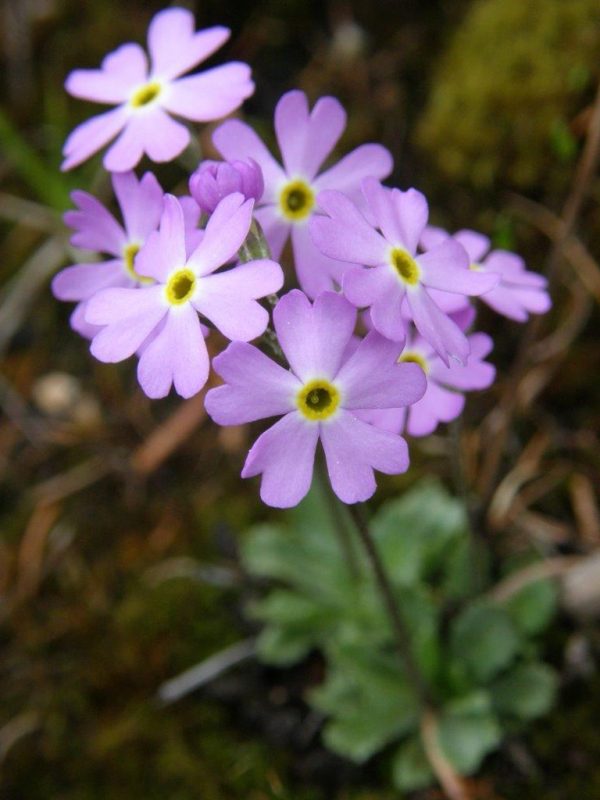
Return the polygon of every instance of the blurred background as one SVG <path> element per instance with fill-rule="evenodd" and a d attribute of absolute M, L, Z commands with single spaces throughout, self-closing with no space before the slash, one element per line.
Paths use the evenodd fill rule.
<path fill-rule="evenodd" d="M 10 800 L 162 798 L 216 800 L 387 800 L 385 771 L 378 762 L 360 769 L 328 753 L 319 742 L 318 723 L 302 702 L 302 695 L 323 673 L 318 658 L 294 670 L 266 670 L 251 659 L 176 703 L 159 702 L 158 689 L 165 681 L 255 632 L 242 611 L 253 588 L 239 567 L 236 542 L 250 523 L 277 515 L 260 506 L 256 484 L 238 478 L 252 430 L 220 429 L 205 420 L 202 397 L 150 402 L 136 385 L 134 364 L 102 365 L 89 356 L 87 344 L 68 328 L 69 308 L 51 298 L 49 280 L 72 256 L 61 217 L 74 187 L 111 197 L 98 157 L 69 175 L 59 174 L 60 152 L 67 133 L 98 108 L 67 97 L 62 84 L 71 68 L 97 67 L 105 54 L 125 41 L 144 42 L 148 21 L 163 3 L 119 0 L 2 0 L 0 25 L 0 797 Z M 234 35 L 214 61 L 238 59 L 251 63 L 258 88 L 241 113 L 273 145 L 272 112 L 282 91 L 303 88 L 313 101 L 323 94 L 336 95 L 350 118 L 338 154 L 367 141 L 381 141 L 395 156 L 394 185 L 420 188 L 430 199 L 432 221 L 453 230 L 470 226 L 493 237 L 495 245 L 520 251 L 533 271 L 551 271 L 553 311 L 523 327 L 482 310 L 477 327 L 494 335 L 498 380 L 491 390 L 468 401 L 461 437 L 468 485 L 480 497 L 479 521 L 507 554 L 532 546 L 547 558 L 594 554 L 599 545 L 600 303 L 600 182 L 594 168 L 577 169 L 586 137 L 592 137 L 600 61 L 600 6 L 596 0 L 389 0 L 342 2 L 315 0 L 208 0 L 184 4 L 196 11 L 197 27 L 226 24 Z M 592 569 L 591 578 L 574 586 L 548 640 L 548 656 L 563 676 L 559 707 L 521 740 L 486 761 L 477 789 L 482 798 L 600 798 L 600 681 L 597 676 L 600 579 Z M 420 475 L 433 472 L 453 486 L 445 431 L 410 444 L 414 466 L 406 477 L 381 480 L 382 496 L 392 496 Z M 578 191 L 586 192 L 567 245 L 558 250 L 566 214 Z M 185 174 L 179 165 L 156 168 L 161 185 L 185 191 Z M 199 133 L 202 152 L 212 156 L 209 125 Z"/>

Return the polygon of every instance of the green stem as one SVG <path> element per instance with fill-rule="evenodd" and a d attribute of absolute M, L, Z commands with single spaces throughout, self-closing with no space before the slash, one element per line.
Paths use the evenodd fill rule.
<path fill-rule="evenodd" d="M 257 220 L 253 218 L 248 234 L 238 253 L 241 262 L 244 263 L 259 259 L 272 259 L 270 248 L 260 225 Z"/>
<path fill-rule="evenodd" d="M 413 652 L 411 634 L 395 598 L 393 588 L 379 554 L 361 507 L 355 504 L 347 506 L 371 564 L 376 581 L 391 622 L 398 653 L 407 675 L 414 688 L 423 709 L 431 709 L 435 707 L 430 690 L 421 672 Z"/>

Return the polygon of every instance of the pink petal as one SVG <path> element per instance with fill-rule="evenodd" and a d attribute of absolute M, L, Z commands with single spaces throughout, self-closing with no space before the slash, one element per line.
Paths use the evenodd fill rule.
<path fill-rule="evenodd" d="M 392 244 L 398 244 L 404 241 L 404 233 L 397 214 L 397 205 L 393 192 L 398 193 L 398 190 L 392 190 L 382 186 L 375 178 L 365 178 L 362 183 L 362 191 L 372 212 L 377 226 L 382 232 L 387 241 Z"/>
<path fill-rule="evenodd" d="M 401 348 L 397 343 L 387 339 L 372 330 L 361 342 L 355 352 L 342 366 L 336 377 L 336 381 L 342 387 L 344 395 L 343 406 L 348 409 L 389 408 L 397 408 L 413 404 L 422 397 L 426 389 L 427 383 L 423 370 L 415 363 L 396 363 Z"/>
<path fill-rule="evenodd" d="M 202 389 L 208 379 L 209 367 L 209 358 L 197 314 L 189 304 L 169 311 L 166 316 L 165 323 L 160 332 L 144 349 L 140 357 L 137 372 L 139 382 L 147 396 L 153 398 L 165 397 L 169 393 L 172 383 L 179 395 L 185 398 L 191 397 Z"/>
<path fill-rule="evenodd" d="M 188 10 L 181 8 L 171 8 L 158 12 L 150 23 L 148 31 L 148 47 L 152 62 L 152 75 L 168 79 L 181 75 L 206 59 L 226 42 L 230 35 L 230 31 L 220 25 L 195 33 L 195 24 L 194 15 Z"/>
<path fill-rule="evenodd" d="M 283 170 L 275 160 L 262 141 L 250 126 L 238 120 L 228 120 L 217 128 L 213 134 L 212 139 L 217 150 L 225 160 L 252 158 L 259 164 L 263 173 L 265 188 L 262 200 L 264 203 L 277 202 L 280 189 L 287 179 Z"/>
<path fill-rule="evenodd" d="M 317 196 L 318 205 L 330 216 L 313 215 L 310 221 L 310 234 L 317 248 L 328 257 L 361 265 L 375 266 L 385 263 L 389 246 L 385 239 L 369 224 L 353 202 L 340 192 L 324 191 Z"/>
<path fill-rule="evenodd" d="M 134 125 L 142 139 L 145 151 L 151 160 L 161 163 L 170 161 L 177 157 L 183 151 L 190 141 L 190 134 L 188 128 L 173 119 L 159 107 L 140 113 L 134 120 Z"/>
<path fill-rule="evenodd" d="M 333 379 L 339 369 L 344 351 L 352 335 L 356 319 L 356 311 L 341 295 L 331 292 L 326 292 L 319 295 L 312 306 L 304 294 L 297 290 L 293 290 L 282 297 L 273 312 L 274 325 L 282 349 L 294 373 L 303 381 L 316 377 Z"/>
<path fill-rule="evenodd" d="M 464 366 L 452 363 L 448 368 L 439 362 L 431 364 L 431 377 L 437 382 L 456 389 L 468 391 L 486 389 L 493 383 L 495 376 L 495 370 L 494 366 L 482 360 L 492 348 L 492 341 L 489 336 L 479 333 L 468 337 L 471 348 L 468 363 Z"/>
<path fill-rule="evenodd" d="M 105 154 L 103 161 L 103 165 L 105 169 L 111 172 L 119 172 L 128 171 L 134 169 L 144 154 L 144 141 L 137 126 L 133 123 L 135 118 L 130 112 L 125 127 L 121 134 Z"/>
<path fill-rule="evenodd" d="M 147 171 L 139 182 L 133 171 L 120 173 L 113 173 L 112 178 L 113 187 L 122 212 L 129 241 L 143 243 L 150 232 L 158 227 L 163 207 L 163 191 L 156 178 L 152 173 Z"/>
<path fill-rule="evenodd" d="M 535 313 L 545 313 L 551 306 L 551 301 L 547 292 L 534 289 L 522 289 L 502 283 L 494 289 L 480 298 L 498 313 L 519 322 L 525 322 L 528 317 L 528 312 Z"/>
<path fill-rule="evenodd" d="M 198 292 L 193 302 L 196 309 L 208 319 L 228 338 L 233 340 L 248 341 L 261 335 L 265 330 L 269 321 L 269 314 L 255 299 L 277 292 L 283 284 L 283 273 L 278 263 L 265 259 L 246 263 L 229 270 L 200 278 Z"/>
<path fill-rule="evenodd" d="M 295 397 L 302 385 L 290 371 L 284 369 L 269 358 L 257 348 L 244 342 L 232 342 L 227 349 L 213 360 L 213 368 L 226 381 L 225 385 L 209 390 L 206 399 L 206 409 L 213 420 L 221 425 L 233 425 L 242 424 L 265 418 L 286 414 L 295 408 Z"/>
<path fill-rule="evenodd" d="M 149 235 L 136 257 L 136 271 L 140 274 L 164 283 L 171 272 L 179 268 L 183 268 L 186 262 L 185 231 L 185 225 L 183 211 L 179 202 L 173 195 L 167 194 L 164 198 L 163 212 L 160 219 L 160 228 Z"/>
<path fill-rule="evenodd" d="M 248 454 L 242 473 L 242 478 L 251 477 L 262 473 L 260 497 L 268 505 L 280 508 L 296 506 L 309 490 L 312 478 L 315 452 L 319 434 L 319 425 L 305 422 L 298 411 L 286 415 L 259 437 Z"/>
<path fill-rule="evenodd" d="M 79 69 L 70 73 L 65 83 L 65 87 L 68 93 L 76 97 L 102 103 L 113 104 L 126 102 L 131 92 L 136 86 L 145 82 L 147 75 L 147 60 L 143 49 L 137 44 L 130 43 L 121 46 L 105 57 L 99 70 L 91 69 Z"/>
<path fill-rule="evenodd" d="M 71 195 L 72 200 L 78 206 L 78 210 L 69 210 L 64 215 L 64 223 L 76 231 L 71 238 L 71 244 L 76 247 L 99 252 L 109 253 L 118 257 L 122 256 L 123 248 L 127 241 L 126 233 L 113 216 L 96 198 L 84 191 L 74 191 Z"/>
<path fill-rule="evenodd" d="M 118 260 L 108 261 L 73 265 L 62 270 L 52 279 L 52 292 L 57 299 L 65 301 L 79 301 L 86 300 L 102 289 L 115 286 L 132 287 L 134 283 L 126 277 L 122 261 Z"/>
<path fill-rule="evenodd" d="M 450 238 L 450 235 L 444 228 L 428 225 L 427 224 L 421 236 L 420 243 L 419 242 L 421 248 L 426 251 L 433 248 Z"/>
<path fill-rule="evenodd" d="M 426 395 L 417 403 L 410 407 L 408 411 L 407 432 L 413 436 L 423 436 L 430 435 L 437 427 L 440 422 L 449 422 L 460 415 L 464 407 L 464 396 L 458 393 L 447 391 L 430 380 Z"/>
<path fill-rule="evenodd" d="M 427 201 L 424 195 L 415 189 L 411 188 L 406 191 L 401 191 L 397 189 L 391 190 L 399 226 L 402 233 L 402 243 L 411 254 L 415 254 L 427 222 L 429 212 Z"/>
<path fill-rule="evenodd" d="M 321 439 L 325 453 L 328 471 L 333 490 L 344 503 L 354 503 L 367 500 L 374 493 L 376 486 L 373 468 L 390 475 L 405 472 L 409 465 L 408 450 L 405 440 L 400 437 L 374 427 L 359 419 L 349 412 L 342 410 L 330 422 L 321 425 Z"/>
<path fill-rule="evenodd" d="M 393 166 L 393 160 L 388 150 L 379 144 L 364 144 L 350 152 L 333 166 L 318 176 L 315 180 L 313 185 L 317 191 L 330 189 L 340 191 L 347 195 L 356 202 L 360 200 L 360 186 L 362 179 L 371 176 L 382 180 L 391 173 Z"/>
<path fill-rule="evenodd" d="M 341 286 L 343 277 L 347 270 L 354 268 L 352 264 L 334 259 L 329 258 L 318 250 L 311 238 L 308 226 L 304 225 L 292 225 L 292 238 L 296 273 L 300 287 L 310 298 L 314 298 L 324 291 L 330 291 Z"/>
<path fill-rule="evenodd" d="M 87 303 L 86 314 L 86 321 L 92 324 L 105 326 L 93 340 L 91 348 L 92 354 L 101 361 L 116 362 L 127 358 L 136 351 L 165 315 L 168 309 L 162 300 L 162 287 L 153 286 L 146 288 L 129 289 L 119 288 L 106 289 L 93 296 Z"/>
<path fill-rule="evenodd" d="M 432 346 L 448 367 L 450 355 L 462 363 L 466 363 L 469 353 L 469 347 L 468 340 L 458 326 L 436 306 L 427 293 L 426 289 L 421 288 L 407 292 L 408 304 L 415 324 L 420 333 Z"/>
<path fill-rule="evenodd" d="M 382 335 L 399 343 L 403 342 L 405 338 L 405 326 L 401 314 L 402 303 L 405 293 L 404 286 L 395 277 L 387 266 L 371 268 L 359 268 L 350 270 L 345 274 L 343 282 L 343 290 L 346 297 L 357 307 L 370 307 L 370 317 L 373 327 Z"/>
<path fill-rule="evenodd" d="M 202 241 L 190 257 L 188 264 L 199 276 L 207 275 L 229 261 L 242 245 L 249 231 L 252 218 L 253 200 L 245 200 L 243 195 L 239 192 L 227 196 L 221 200 L 208 221 Z"/>
<path fill-rule="evenodd" d="M 306 96 L 302 91 L 290 91 L 281 98 L 275 110 L 275 129 L 287 175 L 301 175 L 311 181 L 323 162 L 334 148 L 346 125 L 346 114 L 339 101 L 332 97 L 324 97 L 319 99 L 310 113 Z"/>
<path fill-rule="evenodd" d="M 70 327 L 85 339 L 92 340 L 97 333 L 101 330 L 101 327 L 92 325 L 86 322 L 85 317 L 87 301 L 82 301 L 76 305 L 69 319 Z"/>
<path fill-rule="evenodd" d="M 193 121 L 204 122 L 222 118 L 239 107 L 243 101 L 254 92 L 254 84 L 251 79 L 251 71 L 249 65 L 239 62 L 230 62 L 199 74 L 179 79 L 170 85 L 162 104 L 170 112 Z"/>
<path fill-rule="evenodd" d="M 80 164 L 114 138 L 123 128 L 126 124 L 129 116 L 129 110 L 124 105 L 91 118 L 75 128 L 66 140 L 63 150 L 64 160 L 61 166 L 62 171 L 68 170 Z"/>
<path fill-rule="evenodd" d="M 454 293 L 458 293 L 470 296 L 483 294 L 493 288 L 498 283 L 498 276 L 492 273 L 477 271 L 469 269 L 469 260 L 465 249 L 451 238 L 436 247 L 417 257 L 417 262 L 422 270 L 421 282 L 428 287 Z"/>
<path fill-rule="evenodd" d="M 488 237 L 474 231 L 468 230 L 460 230 L 453 236 L 454 240 L 463 246 L 467 252 L 471 263 L 480 263 L 483 258 L 490 248 L 491 243 Z"/>

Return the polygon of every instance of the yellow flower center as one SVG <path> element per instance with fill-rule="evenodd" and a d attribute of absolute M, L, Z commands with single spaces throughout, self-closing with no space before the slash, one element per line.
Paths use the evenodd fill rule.
<path fill-rule="evenodd" d="M 170 277 L 165 289 L 166 297 L 169 303 L 173 305 L 180 305 L 188 301 L 194 292 L 196 283 L 196 276 L 190 269 L 184 268 L 176 272 Z"/>
<path fill-rule="evenodd" d="M 413 286 L 419 282 L 420 274 L 420 270 L 415 260 L 411 257 L 407 251 L 398 247 L 394 247 L 390 254 L 390 263 L 404 283 Z"/>
<path fill-rule="evenodd" d="M 469 265 L 469 269 L 473 271 L 481 271 L 481 265 L 477 263 L 472 263 Z"/>
<path fill-rule="evenodd" d="M 400 363 L 415 363 L 419 365 L 427 375 L 429 369 L 427 360 L 420 354 L 414 351 L 408 351 L 402 353 L 397 360 L 399 364 Z"/>
<path fill-rule="evenodd" d="M 287 184 L 280 193 L 280 207 L 284 217 L 292 221 L 299 221 L 304 219 L 309 216 L 315 204 L 315 198 L 314 193 L 310 186 L 302 180 L 298 179 Z"/>
<path fill-rule="evenodd" d="M 338 389 L 332 384 L 325 380 L 319 379 L 307 382 L 298 393 L 296 400 L 297 405 L 301 413 L 309 420 L 323 420 L 332 416 L 336 411 L 339 405 L 340 399 L 340 394 Z"/>
<path fill-rule="evenodd" d="M 159 94 L 161 90 L 161 85 L 155 81 L 141 87 L 134 92 L 130 100 L 130 104 L 135 108 L 139 108 L 147 105 L 153 101 Z"/>
<path fill-rule="evenodd" d="M 148 285 L 154 283 L 154 280 L 150 277 L 140 275 L 134 268 L 134 260 L 142 245 L 135 243 L 128 243 L 123 249 L 123 261 L 126 272 L 133 280 L 143 285 Z"/>

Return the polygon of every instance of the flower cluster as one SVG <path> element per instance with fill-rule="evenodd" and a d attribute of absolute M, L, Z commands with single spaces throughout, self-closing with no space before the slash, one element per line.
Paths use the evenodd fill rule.
<path fill-rule="evenodd" d="M 71 326 L 89 340 L 92 354 L 103 362 L 117 362 L 136 355 L 138 381 L 149 398 L 164 398 L 173 387 L 182 398 L 197 394 L 207 383 L 211 364 L 205 340 L 214 328 L 231 342 L 211 363 L 224 383 L 206 392 L 206 410 L 218 425 L 235 425 L 278 417 L 253 443 L 241 475 L 262 476 L 261 497 L 269 505 L 286 507 L 298 504 L 310 486 L 319 441 L 334 492 L 347 504 L 365 500 L 375 492 L 374 470 L 397 475 L 409 467 L 408 447 L 402 435 L 425 436 L 462 413 L 465 392 L 489 387 L 495 368 L 484 360 L 493 347 L 487 334 L 469 332 L 476 314 L 469 298 L 478 296 L 497 312 L 520 321 L 551 306 L 544 278 L 527 270 L 518 255 L 490 248 L 490 240 L 470 230 L 451 235 L 428 225 L 428 204 L 422 192 L 382 186 L 394 167 L 390 153 L 380 144 L 364 144 L 323 169 L 344 131 L 347 116 L 336 98 L 320 97 L 311 110 L 304 92 L 290 91 L 276 103 L 274 127 L 282 163 L 277 161 L 251 127 L 237 119 L 226 120 L 213 132 L 213 142 L 224 161 L 202 161 L 189 178 L 189 196 L 166 194 L 151 171 L 138 178 L 133 170 L 144 155 L 159 163 L 177 158 L 190 140 L 189 130 L 169 115 L 200 122 L 218 119 L 235 110 L 254 91 L 248 65 L 233 62 L 182 78 L 223 44 L 230 32 L 220 26 L 195 33 L 191 12 L 175 7 L 155 15 L 148 30 L 149 62 L 138 44 L 125 44 L 105 58 L 100 70 L 77 70 L 67 77 L 66 88 L 74 96 L 117 106 L 79 126 L 66 140 L 64 169 L 75 167 L 114 139 L 103 159 L 123 218 L 122 225 L 98 199 L 83 191 L 72 193 L 76 209 L 65 214 L 75 248 L 91 251 L 93 256 L 62 270 L 52 281 L 55 297 L 76 303 Z M 285 281 L 279 258 L 291 236 L 294 269 L 285 295 L 277 297 Z"/>

